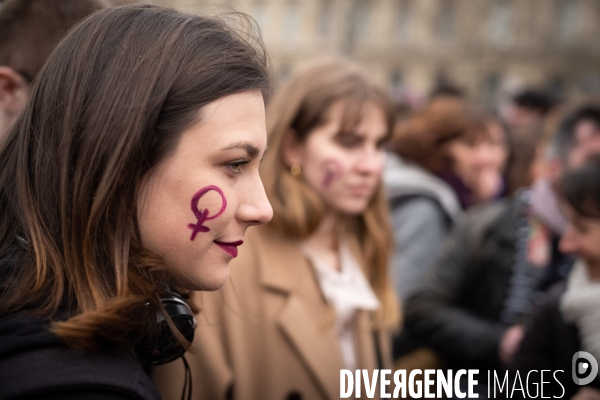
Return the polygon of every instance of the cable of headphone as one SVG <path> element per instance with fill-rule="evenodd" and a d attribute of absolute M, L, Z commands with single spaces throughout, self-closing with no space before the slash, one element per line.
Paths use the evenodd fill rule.
<path fill-rule="evenodd" d="M 192 380 L 191 369 L 187 360 L 184 355 L 180 358 L 183 360 L 185 370 L 184 385 L 182 393 L 181 400 L 191 400 L 192 392 Z"/>

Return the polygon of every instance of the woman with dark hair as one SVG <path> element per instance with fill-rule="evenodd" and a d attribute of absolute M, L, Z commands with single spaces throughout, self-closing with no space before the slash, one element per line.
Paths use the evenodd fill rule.
<path fill-rule="evenodd" d="M 561 186 L 562 194 L 569 223 L 561 239 L 560 248 L 562 252 L 575 254 L 578 258 L 570 273 L 566 283 L 561 283 L 552 288 L 545 300 L 536 311 L 526 328 L 526 332 L 519 350 L 515 356 L 514 369 L 519 372 L 522 378 L 532 371 L 550 370 L 555 371 L 560 370 L 544 389 L 545 395 L 559 398 L 600 399 L 600 380 L 597 376 L 597 363 L 595 371 L 583 371 L 575 357 L 580 350 L 590 353 L 596 360 L 600 360 L 600 271 L 600 186 L 600 155 L 593 155 L 579 167 L 566 172 L 562 179 Z M 574 382 L 572 377 L 584 378 L 593 373 L 593 378 L 583 382 Z"/>
<path fill-rule="evenodd" d="M 28 105 L 0 149 L 0 377 L 0 399 L 24 398 L 89 399 L 160 399 L 141 364 L 166 362 L 180 356 L 191 341 L 195 324 L 189 306 L 172 287 L 190 290 L 213 290 L 222 286 L 228 278 L 228 265 L 242 243 L 246 227 L 267 222 L 273 215 L 258 173 L 258 165 L 266 146 L 263 91 L 269 88 L 266 55 L 260 40 L 229 27 L 223 20 L 190 15 L 148 5 L 137 5 L 100 11 L 75 28 L 56 49 L 34 83 Z"/>
<path fill-rule="evenodd" d="M 220 292 L 197 294 L 200 309 L 198 337 L 193 346 L 196 351 L 189 357 L 193 380 L 204 388 L 198 399 L 312 399 L 337 399 L 340 395 L 340 369 L 369 370 L 391 367 L 389 344 L 391 330 L 398 326 L 397 303 L 387 273 L 391 236 L 381 178 L 384 164 L 386 143 L 390 136 L 393 122 L 393 110 L 385 92 L 371 81 L 358 66 L 342 60 L 319 60 L 298 71 L 272 98 L 267 108 L 267 126 L 270 148 L 261 167 L 267 194 L 274 210 L 273 222 L 248 233 L 248 243 L 233 264 L 231 279 Z M 162 367 L 155 381 L 166 399 L 175 399 L 184 378 L 180 363 Z"/>

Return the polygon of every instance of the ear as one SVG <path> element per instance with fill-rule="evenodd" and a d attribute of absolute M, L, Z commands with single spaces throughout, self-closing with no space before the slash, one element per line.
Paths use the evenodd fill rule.
<path fill-rule="evenodd" d="M 304 157 L 304 147 L 302 143 L 298 140 L 296 132 L 291 128 L 284 136 L 282 140 L 282 152 L 284 161 L 288 167 L 295 165 L 301 165 Z"/>
<path fill-rule="evenodd" d="M 0 111 L 11 116 L 17 116 L 22 110 L 26 102 L 26 98 L 29 86 L 25 79 L 17 72 L 11 68 L 6 66 L 0 66 Z"/>

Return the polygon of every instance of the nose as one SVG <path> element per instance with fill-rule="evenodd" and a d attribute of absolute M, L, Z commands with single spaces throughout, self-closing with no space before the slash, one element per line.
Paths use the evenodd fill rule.
<path fill-rule="evenodd" d="M 366 175 L 380 175 L 383 169 L 385 161 L 385 151 L 382 150 L 375 147 L 365 149 L 365 151 L 361 152 L 357 161 L 356 168 L 359 173 Z"/>
<path fill-rule="evenodd" d="M 570 223 L 565 230 L 560 240 L 559 245 L 559 250 L 564 254 L 569 254 L 576 253 L 579 247 L 578 246 L 576 235 L 573 228 Z"/>
<path fill-rule="evenodd" d="M 253 180 L 250 187 L 240 193 L 241 201 L 237 211 L 237 216 L 239 220 L 249 225 L 261 225 L 270 221 L 273 216 L 273 209 L 268 199 L 260 177 L 257 177 L 257 179 Z"/>

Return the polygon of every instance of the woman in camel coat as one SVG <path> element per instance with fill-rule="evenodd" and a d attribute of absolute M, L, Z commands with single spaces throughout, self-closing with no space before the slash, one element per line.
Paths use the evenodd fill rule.
<path fill-rule="evenodd" d="M 191 354 L 186 356 L 190 364 L 195 399 L 325 400 L 340 398 L 340 370 L 391 368 L 390 333 L 398 324 L 397 305 L 387 273 L 391 236 L 381 181 L 385 152 L 384 147 L 391 131 L 393 112 L 383 91 L 373 84 L 356 65 L 340 61 L 321 61 L 302 70 L 275 95 L 266 111 L 270 149 L 265 158 L 261 171 L 267 194 L 274 210 L 274 220 L 269 226 L 249 230 L 237 258 L 232 261 L 230 280 L 220 292 L 193 294 L 200 311 Z M 184 369 L 180 362 L 154 370 L 154 379 L 165 400 L 180 398 L 184 382 Z"/>

